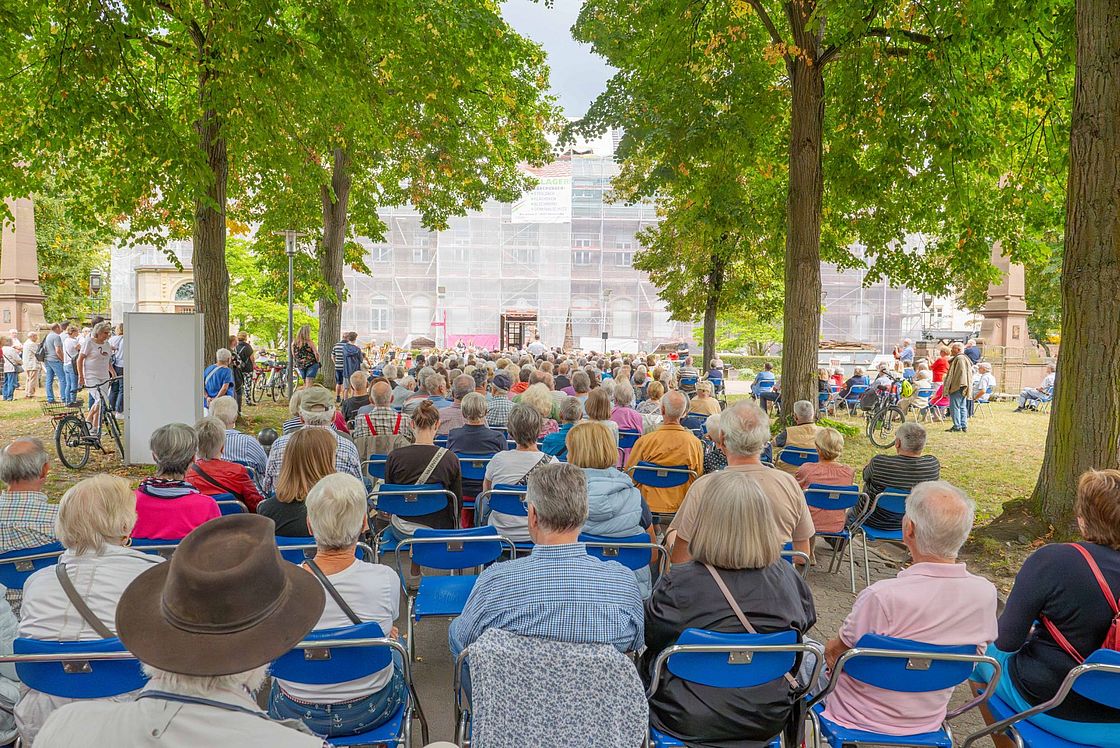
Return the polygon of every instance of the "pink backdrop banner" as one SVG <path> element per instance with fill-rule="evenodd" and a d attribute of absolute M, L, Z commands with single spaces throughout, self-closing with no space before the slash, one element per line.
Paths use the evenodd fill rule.
<path fill-rule="evenodd" d="M 499 336 L 487 334 L 467 335 L 449 334 L 447 335 L 448 347 L 454 347 L 461 341 L 468 347 L 484 348 L 488 350 L 498 349 L 499 343 Z"/>

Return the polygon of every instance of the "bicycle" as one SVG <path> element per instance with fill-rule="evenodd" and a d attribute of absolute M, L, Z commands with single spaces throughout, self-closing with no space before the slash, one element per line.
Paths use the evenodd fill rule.
<path fill-rule="evenodd" d="M 873 407 L 865 411 L 866 425 L 866 433 L 872 444 L 880 448 L 888 448 L 894 445 L 897 428 L 906 420 L 905 414 L 898 405 L 900 385 L 896 382 L 888 389 L 879 388 L 875 391 L 876 401 Z"/>
<path fill-rule="evenodd" d="M 294 390 L 291 381 L 285 383 L 287 362 L 273 361 L 264 363 L 265 370 L 269 372 L 266 379 L 262 378 L 261 393 L 262 401 L 265 388 L 269 391 L 271 399 L 275 402 L 282 399 L 286 401 Z M 293 378 L 297 375 L 293 370 Z"/>
<path fill-rule="evenodd" d="M 123 460 L 124 454 L 122 431 L 114 410 L 103 405 L 108 402 L 109 385 L 124 378 L 114 377 L 92 387 L 98 390 L 102 406 L 99 410 L 99 421 L 96 430 L 91 433 L 89 423 L 85 420 L 83 407 L 79 401 L 76 407 L 54 403 L 42 405 L 43 412 L 51 417 L 55 424 L 55 441 L 56 451 L 62 463 L 71 470 L 81 470 L 88 462 L 91 449 L 96 446 L 103 454 L 109 454 L 102 443 L 103 432 L 106 428 L 114 440 L 119 457 Z M 92 388 L 82 387 L 78 390 Z"/>

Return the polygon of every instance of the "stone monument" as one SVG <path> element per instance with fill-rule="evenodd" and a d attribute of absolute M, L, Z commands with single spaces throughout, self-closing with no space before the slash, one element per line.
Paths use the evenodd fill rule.
<path fill-rule="evenodd" d="M 991 262 L 1001 273 L 1001 281 L 988 287 L 988 299 L 981 312 L 983 316 L 979 340 L 984 358 L 993 364 L 993 373 L 1002 391 L 1015 394 L 1023 387 L 1035 387 L 1042 381 L 1046 361 L 1035 342 L 1029 338 L 1027 321 L 1031 313 L 1025 301 L 1025 268 L 1004 255 L 999 241 L 992 246 Z"/>
<path fill-rule="evenodd" d="M 4 200 L 15 221 L 3 224 L 0 242 L 0 330 L 16 329 L 20 336 L 46 328 L 43 306 L 44 297 L 39 282 L 33 201 L 30 197 Z"/>

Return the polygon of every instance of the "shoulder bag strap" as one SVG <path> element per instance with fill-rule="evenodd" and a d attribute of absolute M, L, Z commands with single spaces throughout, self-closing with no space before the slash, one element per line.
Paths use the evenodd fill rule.
<path fill-rule="evenodd" d="M 532 466 L 518 483 L 521 485 L 527 485 L 527 480 L 537 469 L 551 461 L 551 455 L 547 454 L 544 454 L 537 463 Z"/>
<path fill-rule="evenodd" d="M 748 633 L 756 634 L 757 632 L 740 608 L 716 569 L 709 564 L 705 563 L 705 567 L 709 572 L 718 587 L 741 624 Z M 798 683 L 788 671 L 783 676 L 792 689 L 796 689 L 800 688 Z"/>
<path fill-rule="evenodd" d="M 88 625 L 101 637 L 105 639 L 114 638 L 115 634 L 96 616 L 81 597 L 72 582 L 65 568 L 65 563 L 60 561 L 55 566 L 56 576 L 64 592 L 79 614 Z"/>
<path fill-rule="evenodd" d="M 195 461 L 191 466 L 197 474 L 209 483 L 225 492 L 233 495 L 240 501 L 242 497 L 241 493 L 230 488 L 219 482 L 204 471 L 202 469 Z"/>
<path fill-rule="evenodd" d="M 1084 557 L 1114 614 L 1120 613 L 1117 602 L 1099 568 L 1089 552 L 1083 547 L 1075 543 L 1069 544 Z M 1049 618 L 1041 615 L 1041 620 L 1045 628 L 1061 649 L 1079 664 L 1083 663 L 1085 659 L 1080 653 Z"/>
<path fill-rule="evenodd" d="M 1074 543 L 1072 547 L 1078 551 L 1085 559 L 1114 615 L 1120 614 L 1120 608 L 1101 570 L 1093 557 L 1082 545 Z"/>
<path fill-rule="evenodd" d="M 304 563 L 316 577 L 339 607 L 350 620 L 354 624 L 359 624 L 363 622 L 346 602 L 336 588 L 313 560 L 309 559 Z"/>
<path fill-rule="evenodd" d="M 448 450 L 441 447 L 437 451 L 428 464 L 415 484 L 420 485 L 425 484 L 441 461 Z"/>

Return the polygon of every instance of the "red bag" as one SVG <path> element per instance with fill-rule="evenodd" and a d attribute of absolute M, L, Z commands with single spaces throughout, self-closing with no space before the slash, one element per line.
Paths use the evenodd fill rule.
<path fill-rule="evenodd" d="M 1114 614 L 1111 624 L 1099 649 L 1120 650 L 1120 607 L 1099 567 L 1091 555 L 1083 546 L 1076 544 L 1069 544 L 1084 557 Z M 1057 644 L 1072 658 L 1079 664 L 1083 663 L 1085 659 L 1048 618 L 1042 616 L 1042 622 Z"/>

